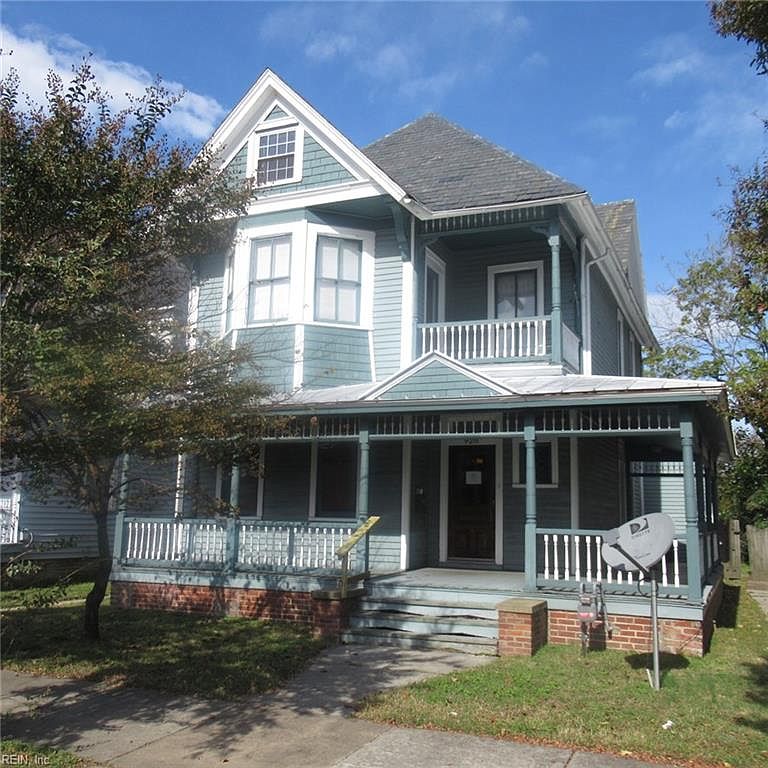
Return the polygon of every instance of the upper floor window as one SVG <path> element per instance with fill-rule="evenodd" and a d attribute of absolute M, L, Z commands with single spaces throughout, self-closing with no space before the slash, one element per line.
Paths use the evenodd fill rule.
<path fill-rule="evenodd" d="M 290 277 L 291 239 L 290 234 L 276 237 L 251 240 L 250 282 L 249 287 L 248 322 L 256 322 L 284 319 L 288 318 Z"/>
<path fill-rule="evenodd" d="M 362 242 L 358 240 L 324 236 L 318 236 L 317 241 L 315 314 L 315 320 L 322 321 L 355 324 L 359 323 L 360 311 Z"/>
<path fill-rule="evenodd" d="M 258 131 L 251 136 L 248 153 L 249 154 L 248 173 L 255 177 L 257 186 L 268 186 L 300 181 L 302 174 L 303 152 L 303 129 L 292 120 L 286 126 L 286 121 L 281 121 L 281 125 L 270 130 Z"/>
<path fill-rule="evenodd" d="M 527 262 L 518 264 L 502 265 L 489 268 L 488 281 L 489 317 L 497 319 L 508 319 L 534 317 L 543 314 L 543 270 L 541 262 Z"/>

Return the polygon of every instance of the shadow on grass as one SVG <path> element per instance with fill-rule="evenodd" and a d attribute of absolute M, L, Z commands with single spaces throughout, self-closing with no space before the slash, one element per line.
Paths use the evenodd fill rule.
<path fill-rule="evenodd" d="M 220 760 L 257 744 L 263 765 L 299 764 L 295 749 L 309 755 L 316 746 L 317 730 L 305 730 L 298 716 L 350 714 L 359 700 L 377 690 L 407 682 L 423 673 L 423 660 L 405 649 L 333 647 L 308 672 L 297 675 L 319 648 L 296 628 L 240 619 L 209 620 L 204 617 L 124 609 L 102 609 L 103 642 L 92 646 L 79 641 L 80 610 L 62 608 L 32 612 L 5 660 L 24 661 L 22 668 L 44 673 L 43 662 L 54 658 L 65 675 L 67 663 L 93 662 L 81 681 L 17 677 L 8 667 L 2 670 L 4 695 L 12 709 L 3 718 L 4 735 L 70 750 L 88 749 L 89 759 L 109 763 L 124 749 L 136 750 L 135 739 L 162 739 L 168 749 L 183 750 L 184 760 Z M 339 749 L 338 760 L 349 754 L 342 727 L 344 717 L 323 718 L 324 739 Z M 188 694 L 192 690 L 215 689 L 216 677 L 229 677 L 226 699 L 205 700 Z M 430 654 L 435 673 L 460 669 L 454 653 L 435 651 Z M 154 681 L 176 679 L 177 692 L 146 690 Z M 268 693 L 250 695 L 249 681 Z M 275 731 L 273 738 L 265 738 L 268 731 Z"/>
<path fill-rule="evenodd" d="M 768 654 L 762 657 L 757 663 L 747 663 L 743 665 L 748 674 L 750 687 L 747 691 L 746 696 L 750 701 L 762 707 L 764 711 L 768 712 Z M 736 722 L 764 733 L 768 734 L 768 717 L 760 718 L 751 718 L 737 717 Z"/>
<path fill-rule="evenodd" d="M 716 619 L 716 626 L 726 628 L 735 628 L 737 624 L 737 617 L 741 591 L 740 586 L 725 583 L 723 586 L 723 592 L 721 604 Z"/>
<path fill-rule="evenodd" d="M 690 661 L 684 656 L 666 652 L 660 652 L 659 657 L 660 679 L 662 683 L 669 672 L 673 670 L 687 669 L 690 665 Z M 625 655 L 625 660 L 633 670 L 653 669 L 653 657 L 652 653 L 637 653 Z"/>

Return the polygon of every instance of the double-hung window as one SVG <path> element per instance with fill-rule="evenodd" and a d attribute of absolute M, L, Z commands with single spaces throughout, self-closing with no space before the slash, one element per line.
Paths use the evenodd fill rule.
<path fill-rule="evenodd" d="M 537 299 L 537 279 L 536 270 L 531 269 L 512 271 L 500 272 L 495 275 L 495 317 L 499 319 L 506 319 L 528 317 L 534 317 L 538 314 Z"/>
<path fill-rule="evenodd" d="M 294 180 L 296 173 L 296 148 L 297 132 L 295 128 L 282 130 L 258 135 L 258 148 L 256 174 L 257 184 L 270 184 Z"/>
<path fill-rule="evenodd" d="M 276 237 L 251 240 L 250 279 L 248 309 L 248 319 L 249 323 L 286 319 L 288 315 L 290 278 L 291 240 L 290 234 Z"/>
<path fill-rule="evenodd" d="M 359 323 L 360 314 L 362 242 L 358 240 L 324 236 L 319 236 L 317 240 L 316 275 L 315 320 L 320 321 L 355 324 Z"/>

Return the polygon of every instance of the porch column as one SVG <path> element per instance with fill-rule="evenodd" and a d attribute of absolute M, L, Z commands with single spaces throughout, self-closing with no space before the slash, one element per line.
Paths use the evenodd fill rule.
<path fill-rule="evenodd" d="M 696 496 L 696 477 L 693 444 L 693 422 L 689 412 L 681 412 L 680 426 L 683 468 L 684 494 L 686 529 L 688 593 L 689 600 L 693 602 L 700 602 L 702 597 L 700 543 L 698 504 Z"/>
<path fill-rule="evenodd" d="M 122 557 L 122 548 L 124 521 L 127 503 L 128 489 L 129 455 L 125 452 L 120 459 L 120 483 L 117 494 L 116 507 L 116 515 L 114 528 L 113 551 L 113 566 L 118 565 Z"/>
<path fill-rule="evenodd" d="M 562 363 L 562 322 L 561 299 L 560 260 L 560 238 L 558 225 L 550 225 L 548 241 L 551 253 L 551 325 L 552 347 L 552 363 L 556 365 Z"/>
<path fill-rule="evenodd" d="M 369 430 L 361 425 L 359 432 L 359 465 L 358 488 L 357 521 L 359 526 L 368 518 L 369 504 L 369 454 L 370 450 L 369 435 Z M 369 536 L 365 535 L 363 544 L 364 548 L 364 564 L 363 571 L 368 572 L 369 568 Z"/>
<path fill-rule="evenodd" d="M 533 415 L 525 415 L 524 437 L 526 466 L 525 499 L 525 553 L 524 557 L 525 585 L 527 591 L 534 591 L 536 587 L 536 572 L 537 568 L 536 547 L 536 475 L 535 452 L 535 423 Z"/>
<path fill-rule="evenodd" d="M 232 508 L 237 508 L 239 504 L 240 468 L 238 464 L 233 464 L 231 469 L 230 478 L 230 494 L 229 503 Z"/>

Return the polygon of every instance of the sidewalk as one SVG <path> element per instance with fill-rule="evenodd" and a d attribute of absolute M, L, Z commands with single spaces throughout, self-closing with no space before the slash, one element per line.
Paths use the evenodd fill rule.
<path fill-rule="evenodd" d="M 234 768 L 449 768 L 601 768 L 647 768 L 650 764 L 603 755 L 433 731 L 404 729 L 381 725 L 350 717 L 355 701 L 385 687 L 408 684 L 422 678 L 487 662 L 487 658 L 437 651 L 339 646 L 324 652 L 311 667 L 277 693 L 227 703 L 132 689 L 110 690 L 102 685 L 24 675 L 2 670 L 0 708 L 3 718 L 3 735 L 66 749 L 95 761 L 122 768 L 179 768 L 196 764 Z"/>

